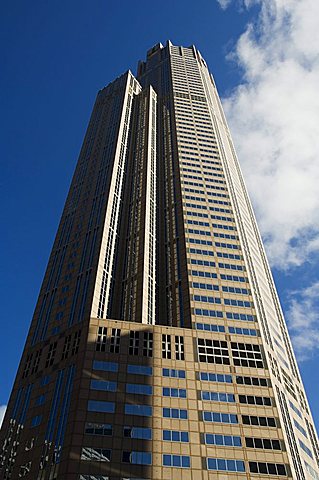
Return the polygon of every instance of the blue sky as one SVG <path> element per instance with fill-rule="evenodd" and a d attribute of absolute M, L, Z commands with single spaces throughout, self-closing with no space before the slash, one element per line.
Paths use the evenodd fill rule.
<path fill-rule="evenodd" d="M 301 370 L 316 423 L 319 425 L 318 396 L 318 381 L 314 382 L 313 373 L 319 366 L 318 300 L 319 294 L 318 250 L 319 246 L 319 181 L 318 142 L 319 106 L 316 100 L 319 81 L 319 33 L 314 21 L 319 15 L 318 0 L 304 0 L 302 11 L 297 0 L 282 2 L 278 0 L 177 0 L 152 4 L 148 1 L 131 2 L 68 0 L 36 0 L 30 2 L 12 0 L 0 4 L 1 75 L 0 80 L 1 117 L 2 263 L 3 276 L 1 289 L 3 318 L 0 342 L 0 363 L 2 367 L 0 390 L 0 406 L 7 403 L 55 233 L 96 93 L 100 88 L 129 68 L 134 72 L 138 60 L 145 57 L 146 50 L 158 42 L 170 39 L 173 43 L 187 46 L 194 44 L 199 48 L 213 73 L 222 98 L 272 266 L 279 292 L 295 344 Z"/>

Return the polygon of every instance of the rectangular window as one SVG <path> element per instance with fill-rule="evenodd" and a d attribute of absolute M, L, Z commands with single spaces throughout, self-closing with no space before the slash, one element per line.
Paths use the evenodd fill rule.
<path fill-rule="evenodd" d="M 175 359 L 178 360 L 184 360 L 184 337 L 182 336 L 175 336 Z"/>
<path fill-rule="evenodd" d="M 182 398 L 186 398 L 186 390 L 184 389 L 173 388 L 163 387 L 163 391 L 162 392 L 163 396 L 170 397 Z"/>
<path fill-rule="evenodd" d="M 117 384 L 118 383 L 109 381 L 101 380 L 91 380 L 90 389 L 94 390 L 98 390 L 105 391 L 115 392 L 117 388 Z"/>
<path fill-rule="evenodd" d="M 199 372 L 199 379 L 202 381 L 216 382 L 225 383 L 232 383 L 232 376 L 227 374 L 220 374 L 205 372 Z"/>
<path fill-rule="evenodd" d="M 126 387 L 126 392 L 128 393 L 135 394 L 148 395 L 152 395 L 153 391 L 153 389 L 151 385 L 137 384 L 127 384 Z"/>
<path fill-rule="evenodd" d="M 281 442 L 277 439 L 269 439 L 250 437 L 245 437 L 246 447 L 249 448 L 261 449 L 272 450 L 280 450 L 282 449 L 280 443 Z"/>
<path fill-rule="evenodd" d="M 153 333 L 149 332 L 144 332 L 143 335 L 143 356 L 150 357 L 154 356 L 153 355 Z"/>
<path fill-rule="evenodd" d="M 93 369 L 96 370 L 106 371 L 113 372 L 117 372 L 118 370 L 118 364 L 113 362 L 109 362 L 99 361 L 95 360 L 94 362 L 93 360 Z"/>
<path fill-rule="evenodd" d="M 233 424 L 237 424 L 238 422 L 238 418 L 236 414 L 223 413 L 217 412 L 204 411 L 202 412 L 203 416 L 203 421 L 206 422 L 220 423 Z"/>
<path fill-rule="evenodd" d="M 148 428 L 125 426 L 123 430 L 123 436 L 129 438 L 141 439 L 150 440 L 152 439 L 152 429 Z"/>
<path fill-rule="evenodd" d="M 81 460 L 91 461 L 98 462 L 110 462 L 111 460 L 111 450 L 109 449 L 105 449 L 89 447 L 82 447 L 81 458 Z"/>
<path fill-rule="evenodd" d="M 180 468 L 190 468 L 190 457 L 188 456 L 176 455 L 172 455 L 164 454 L 163 457 L 163 466 L 175 467 Z"/>
<path fill-rule="evenodd" d="M 125 414 L 130 415 L 144 416 L 151 417 L 152 415 L 152 407 L 148 405 L 139 405 L 129 404 L 125 404 Z"/>
<path fill-rule="evenodd" d="M 128 451 L 127 451 L 123 451 L 122 456 L 122 462 L 124 463 L 128 463 L 138 465 L 151 465 L 152 463 L 152 454 L 149 452 Z"/>
<path fill-rule="evenodd" d="M 244 461 L 238 460 L 223 459 L 217 458 L 207 458 L 207 468 L 208 470 L 219 471 L 240 472 L 245 472 L 245 466 Z"/>
<path fill-rule="evenodd" d="M 164 430 L 163 431 L 163 441 L 178 442 L 188 443 L 189 441 L 189 433 L 185 431 Z"/>
<path fill-rule="evenodd" d="M 141 375 L 152 376 L 153 372 L 152 367 L 140 365 L 136 365 L 130 364 L 127 367 L 127 373 Z"/>
<path fill-rule="evenodd" d="M 119 353 L 120 351 L 120 338 L 121 330 L 117 328 L 112 328 L 111 340 L 110 345 L 110 352 L 113 353 Z"/>
<path fill-rule="evenodd" d="M 218 332 L 225 333 L 225 327 L 222 325 L 210 324 L 200 323 L 196 323 L 195 325 L 197 330 L 210 331 L 214 332 Z"/>
<path fill-rule="evenodd" d="M 186 373 L 184 370 L 180 370 L 164 368 L 162 370 L 162 375 L 166 377 L 181 378 L 186 378 Z"/>
<path fill-rule="evenodd" d="M 106 352 L 107 331 L 107 328 L 105 327 L 98 327 L 98 332 L 96 344 L 96 351 Z"/>
<path fill-rule="evenodd" d="M 242 415 L 242 421 L 244 425 L 259 426 L 273 427 L 277 427 L 279 425 L 274 417 L 263 417 L 248 415 Z"/>
<path fill-rule="evenodd" d="M 166 418 L 172 418 L 179 419 L 183 420 L 188 418 L 188 414 L 187 410 L 174 408 L 163 408 L 163 417 Z"/>
<path fill-rule="evenodd" d="M 130 331 L 129 344 L 129 354 L 132 355 L 138 355 L 139 353 L 139 332 L 137 331 Z"/>
<path fill-rule="evenodd" d="M 115 411 L 115 402 L 97 401 L 93 400 L 89 400 L 88 403 L 88 411 L 97 412 L 110 413 L 114 413 Z"/>
<path fill-rule="evenodd" d="M 256 473 L 272 475 L 285 476 L 287 476 L 287 473 L 286 466 L 283 464 L 265 463 L 263 462 L 249 462 L 249 468 L 251 473 Z"/>
<path fill-rule="evenodd" d="M 162 358 L 167 359 L 171 359 L 171 335 L 162 334 Z"/>
<path fill-rule="evenodd" d="M 271 382 L 270 379 L 266 378 L 258 377 L 237 376 L 236 377 L 236 383 L 242 385 L 249 385 L 262 387 L 266 387 L 271 386 Z"/>
<path fill-rule="evenodd" d="M 235 398 L 234 394 L 225 393 L 219 392 L 205 391 L 201 391 L 201 396 L 202 400 L 207 401 L 224 402 L 233 403 L 235 402 Z"/>
<path fill-rule="evenodd" d="M 38 415 L 38 416 L 33 417 L 31 421 L 31 427 L 35 427 L 39 425 L 40 425 L 40 424 L 42 420 L 42 415 Z"/>
<path fill-rule="evenodd" d="M 255 405 L 272 406 L 273 403 L 271 398 L 269 397 L 264 397 L 248 395 L 239 395 L 239 402 L 243 404 Z"/>
<path fill-rule="evenodd" d="M 241 447 L 242 445 L 240 436 L 219 435 L 217 434 L 205 434 L 205 444 L 210 445 L 222 446 Z"/>
<path fill-rule="evenodd" d="M 44 404 L 45 402 L 45 396 L 44 394 L 39 396 L 35 399 L 35 406 L 39 406 Z"/>
<path fill-rule="evenodd" d="M 99 435 L 104 436 L 112 436 L 113 432 L 113 428 L 111 424 L 97 423 L 91 423 L 87 422 L 85 426 L 85 434 Z"/>

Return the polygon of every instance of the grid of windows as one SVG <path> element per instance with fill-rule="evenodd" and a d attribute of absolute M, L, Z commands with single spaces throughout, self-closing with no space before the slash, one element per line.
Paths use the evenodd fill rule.
<path fill-rule="evenodd" d="M 197 343 L 198 357 L 200 362 L 214 363 L 219 364 L 230 365 L 230 361 L 229 354 L 226 341 L 214 340 L 201 338 L 197 338 Z"/>
<path fill-rule="evenodd" d="M 257 344 L 251 344 L 243 343 L 231 342 L 232 353 L 234 365 L 244 367 L 263 368 L 264 366 L 260 346 Z"/>
<path fill-rule="evenodd" d="M 112 436 L 113 432 L 113 428 L 111 424 L 97 423 L 86 423 L 85 428 L 85 433 L 88 434 L 106 436 Z"/>
<path fill-rule="evenodd" d="M 281 450 L 281 445 L 279 440 L 277 439 L 269 439 L 261 438 L 249 437 L 245 437 L 245 439 L 246 447 L 251 448 L 259 449 L 274 450 Z"/>
<path fill-rule="evenodd" d="M 272 406 L 273 403 L 271 398 L 270 397 L 266 397 L 249 395 L 239 395 L 239 402 L 243 404 L 255 405 Z"/>
<path fill-rule="evenodd" d="M 276 427 L 279 425 L 277 420 L 273 417 L 254 416 L 252 415 L 242 415 L 242 420 L 243 424 L 248 425 L 255 426 Z"/>
<path fill-rule="evenodd" d="M 83 447 L 81 453 L 81 460 L 90 461 L 106 462 L 110 462 L 111 460 L 111 451 L 110 449 L 106 449 L 89 447 Z"/>

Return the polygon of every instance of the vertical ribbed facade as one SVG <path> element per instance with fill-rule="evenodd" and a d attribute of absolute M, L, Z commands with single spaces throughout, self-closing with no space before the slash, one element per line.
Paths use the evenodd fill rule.
<path fill-rule="evenodd" d="M 137 79 L 128 71 L 98 93 L 53 247 L 1 432 L 0 459 L 0 479 L 63 480 L 186 480 L 283 478 L 319 480 L 319 452 L 317 436 L 266 256 L 214 81 L 201 54 L 195 47 L 183 48 L 167 42 L 166 46 L 159 44 L 148 51 L 146 61 L 139 62 Z"/>

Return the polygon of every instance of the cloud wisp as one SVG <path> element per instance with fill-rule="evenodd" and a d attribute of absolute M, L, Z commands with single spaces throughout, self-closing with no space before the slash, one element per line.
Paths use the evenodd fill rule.
<path fill-rule="evenodd" d="M 237 42 L 235 50 L 230 54 L 231 60 L 237 62 L 243 73 L 243 81 L 223 102 L 248 187 L 256 212 L 270 261 L 273 266 L 284 270 L 294 266 L 299 266 L 319 252 L 319 98 L 318 94 L 319 76 L 319 30 L 316 22 L 319 17 L 319 0 L 231 0 L 217 0 L 223 9 L 232 3 L 245 8 L 258 5 L 259 9 L 253 22 L 249 24 Z"/>
<path fill-rule="evenodd" d="M 300 291 L 291 292 L 290 297 L 290 306 L 287 312 L 287 319 L 291 334 L 292 341 L 299 360 L 302 361 L 307 360 L 317 353 L 319 342 L 319 281 L 314 283 L 310 286 Z"/>

